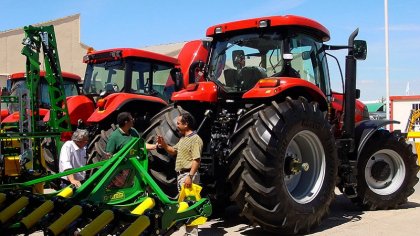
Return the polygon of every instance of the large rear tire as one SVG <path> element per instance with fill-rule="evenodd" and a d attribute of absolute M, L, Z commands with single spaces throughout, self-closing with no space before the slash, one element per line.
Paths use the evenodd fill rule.
<path fill-rule="evenodd" d="M 157 148 L 159 149 L 149 151 L 149 172 L 153 178 L 165 193 L 167 195 L 172 199 L 176 199 L 178 195 L 177 184 L 177 176 L 175 170 L 175 157 L 171 156 L 164 150 Z M 145 137 L 145 142 L 151 144 L 156 143 L 156 139 L 157 135 L 162 135 L 167 143 L 172 146 L 179 142 L 180 136 L 177 131 L 176 120 L 183 110 L 179 107 L 169 106 L 157 114 L 151 121 L 151 126 L 144 132 L 143 137 Z"/>
<path fill-rule="evenodd" d="M 95 136 L 89 144 L 87 148 L 88 157 L 87 164 L 90 164 L 107 159 L 106 154 L 105 156 L 106 150 L 106 146 L 109 138 L 113 131 L 117 129 L 116 125 L 112 124 L 110 128 L 107 130 L 101 130 L 101 132 Z"/>
<path fill-rule="evenodd" d="M 399 205 L 407 202 L 407 198 L 414 192 L 414 185 L 418 182 L 417 173 L 419 169 L 416 163 L 416 155 L 412 152 L 411 148 L 402 137 L 398 137 L 385 130 L 379 130 L 372 137 L 363 149 L 358 161 L 357 191 L 358 197 L 351 199 L 365 209 L 369 210 L 386 209 L 391 209 L 395 208 Z"/>
<path fill-rule="evenodd" d="M 231 183 L 233 188 L 231 200 L 236 202 L 239 206 L 243 215 L 250 220 L 252 224 L 258 224 L 265 230 L 278 233 L 295 233 L 307 232 L 313 227 L 319 224 L 322 218 L 326 216 L 330 205 L 334 197 L 334 191 L 337 175 L 337 155 L 335 147 L 335 142 L 328 123 L 316 103 L 310 103 L 304 98 L 294 100 L 287 98 L 285 102 L 279 104 L 273 101 L 271 106 L 261 106 L 250 111 L 240 119 L 238 128 L 232 136 L 233 148 L 230 157 L 230 171 L 228 179 Z M 301 169 L 309 167 L 306 171 Z"/>

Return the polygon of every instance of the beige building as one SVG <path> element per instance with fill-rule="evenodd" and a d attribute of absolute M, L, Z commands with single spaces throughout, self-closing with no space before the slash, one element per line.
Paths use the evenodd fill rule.
<path fill-rule="evenodd" d="M 62 71 L 71 72 L 83 77 L 85 65 L 82 61 L 82 59 L 89 47 L 81 42 L 80 41 L 80 14 L 70 16 L 33 25 L 35 26 L 54 25 L 61 67 Z M 3 88 L 8 75 L 17 72 L 21 72 L 25 71 L 26 58 L 21 53 L 22 47 L 23 49 L 22 41 L 24 37 L 23 26 L 22 28 L 14 29 L 0 32 L 0 84 Z"/>
<path fill-rule="evenodd" d="M 27 23 L 35 26 L 54 25 L 61 67 L 62 71 L 71 72 L 77 74 L 83 78 L 85 69 L 85 65 L 81 60 L 90 46 L 83 44 L 80 40 L 80 14 L 74 15 L 42 23 Z M 24 56 L 20 53 L 23 47 L 22 42 L 24 37 L 23 26 L 21 28 L 4 31 L 0 31 L 0 85 L 1 87 L 5 86 L 6 80 L 8 75 L 17 72 L 21 72 L 25 70 L 25 64 L 26 60 Z M 179 43 L 174 43 L 150 46 L 145 47 L 141 49 L 159 53 L 174 57 L 177 57 L 181 49 L 186 42 Z"/>
<path fill-rule="evenodd" d="M 162 44 L 160 45 L 147 46 L 140 49 L 145 50 L 157 53 L 164 54 L 168 56 L 177 58 L 178 55 L 182 48 L 186 43 L 187 42 L 179 42 L 177 43 Z"/>

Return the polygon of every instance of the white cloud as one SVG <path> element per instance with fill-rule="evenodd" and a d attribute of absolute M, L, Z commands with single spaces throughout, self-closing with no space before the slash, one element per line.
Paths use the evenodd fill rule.
<path fill-rule="evenodd" d="M 389 25 L 389 31 L 420 31 L 420 25 L 416 24 L 396 24 L 392 25 Z M 378 28 L 378 29 L 383 31 L 385 28 L 383 27 Z"/>
<path fill-rule="evenodd" d="M 361 80 L 357 82 L 360 83 L 362 85 L 369 85 L 377 83 L 377 81 L 371 80 Z"/>

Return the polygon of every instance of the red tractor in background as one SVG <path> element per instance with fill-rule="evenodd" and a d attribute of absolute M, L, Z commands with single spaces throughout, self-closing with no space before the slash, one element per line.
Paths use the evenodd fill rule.
<path fill-rule="evenodd" d="M 91 139 L 88 148 L 88 163 L 95 162 L 104 158 L 104 153 L 108 137 L 116 127 L 116 117 L 120 112 L 129 111 L 135 119 L 135 127 L 140 133 L 148 126 L 151 118 L 168 105 L 170 98 L 176 87 L 173 73 L 178 73 L 180 65 L 177 59 L 160 54 L 138 49 L 126 48 L 117 48 L 98 51 L 89 51 L 82 61 L 87 64 L 85 75 L 81 89 L 81 95 L 68 98 L 67 103 L 71 114 L 71 109 L 83 108 L 83 117 L 70 115 L 71 123 L 75 123 L 80 128 L 85 128 L 89 130 Z M 206 57 L 195 54 L 193 50 L 199 50 L 203 43 L 200 41 L 188 43 L 192 49 L 184 50 L 180 58 L 187 66 L 196 60 L 205 60 Z M 50 138 L 44 142 L 44 149 L 48 160 L 58 160 L 56 146 Z M 52 168 L 53 173 L 58 171 L 58 162 L 56 168 Z M 69 139 L 71 135 L 67 134 L 65 139 Z M 49 164 L 53 166 L 53 161 Z"/>
<path fill-rule="evenodd" d="M 214 202 L 225 203 L 232 200 L 239 207 L 241 214 L 253 224 L 259 225 L 265 230 L 278 233 L 304 233 L 320 223 L 327 214 L 334 197 L 334 190 L 336 186 L 355 203 L 372 210 L 394 208 L 407 201 L 407 197 L 414 192 L 414 185 L 418 183 L 416 157 L 404 139 L 382 128 L 395 121 L 370 120 L 365 106 L 357 100 L 360 91 L 356 90 L 356 60 L 364 60 L 367 54 L 366 41 L 356 40 L 357 30 L 350 35 L 347 46 L 333 46 L 325 44 L 330 38 L 329 30 L 317 22 L 303 17 L 289 15 L 257 18 L 221 24 L 208 28 L 206 36 L 214 38 L 202 53 L 209 52 L 206 60 L 193 62 L 188 71 L 191 78 L 200 72 L 204 75 L 202 79 L 187 79 L 177 74 L 176 85 L 184 84 L 185 88 L 174 93 L 171 99 L 174 103 L 152 118 L 151 126 L 144 131 L 145 142 L 154 143 L 157 135 L 162 135 L 170 145 L 176 144 L 180 137 L 176 129 L 176 117 L 182 112 L 187 111 L 194 115 L 199 124 L 198 132 L 204 143 L 200 172 L 203 189 Z M 161 149 L 152 151 L 149 163 L 151 174 L 169 196 L 176 196 L 176 174 L 174 170 L 174 159 Z M 327 58 L 328 50 L 349 50 L 346 59 L 345 84 L 343 93 L 336 93 L 331 90 Z"/>
<path fill-rule="evenodd" d="M 176 86 L 173 79 L 179 69 L 174 69 L 180 66 L 177 59 L 160 54 L 137 49 L 125 48 L 112 49 L 92 52 L 87 54 L 83 59 L 87 66 L 82 89 L 83 96 L 88 97 L 95 105 L 95 110 L 84 123 L 90 131 L 92 139 L 88 146 L 89 162 L 94 162 L 103 158 L 108 136 L 116 129 L 116 117 L 121 112 L 127 111 L 131 113 L 135 119 L 135 128 L 140 132 L 149 126 L 151 117 L 155 116 L 158 112 L 168 105 L 172 94 Z M 193 60 L 204 60 L 191 53 L 181 58 L 189 66 Z"/>
<path fill-rule="evenodd" d="M 81 82 L 81 77 L 75 74 L 67 72 L 62 72 L 64 94 L 67 104 L 67 109 L 69 116 L 71 126 L 73 130 L 79 125 L 79 120 L 86 120 L 94 110 L 93 104 L 85 97 L 80 95 L 79 85 Z M 39 106 L 39 117 L 41 122 L 37 123 L 41 130 L 47 131 L 49 128 L 48 124 L 50 117 L 50 111 L 52 102 L 50 97 L 49 90 L 59 89 L 48 85 L 45 77 L 46 73 L 45 71 L 39 71 L 40 81 L 38 88 L 39 92 L 38 102 Z M 11 103 L 7 105 L 7 109 L 2 109 L 1 125 L 1 129 L 7 132 L 19 132 L 20 126 L 19 128 L 21 104 L 19 103 Z M 6 92 L 1 95 L 7 95 L 19 97 L 29 89 L 27 82 L 26 73 L 22 72 L 12 74 L 8 77 Z M 42 144 L 46 167 L 50 170 L 54 172 L 58 171 L 58 157 L 56 157 L 57 150 L 55 145 L 51 145 L 52 140 L 51 136 L 44 139 Z M 66 141 L 70 139 L 72 132 L 67 131 L 61 133 L 61 141 Z M 17 141 L 14 145 L 18 145 Z"/>
<path fill-rule="evenodd" d="M 84 102 L 79 99 L 72 99 L 76 96 L 80 94 L 79 85 L 82 81 L 79 75 L 67 72 L 62 72 L 64 92 L 67 98 L 68 108 L 72 126 L 76 127 L 78 119 L 86 120 L 89 115 L 89 113 L 85 106 L 83 106 Z M 40 85 L 40 91 L 41 97 L 38 98 L 40 106 L 39 112 L 42 119 L 47 122 L 49 118 L 49 109 L 51 105 L 51 102 L 48 91 L 49 88 L 45 79 L 45 71 L 41 71 L 40 76 L 41 80 Z M 7 131 L 15 129 L 18 125 L 19 119 L 19 104 L 9 104 L 7 108 L 2 110 L 1 124 L 3 129 Z M 11 74 L 8 79 L 6 91 L 12 96 L 17 96 L 18 91 L 28 89 L 25 72 Z M 90 111 L 93 112 L 93 107 Z"/>

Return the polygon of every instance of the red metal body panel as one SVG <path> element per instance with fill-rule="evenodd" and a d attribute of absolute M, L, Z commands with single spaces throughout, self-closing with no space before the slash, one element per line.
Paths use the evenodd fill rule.
<path fill-rule="evenodd" d="M 391 102 L 394 101 L 398 101 L 415 100 L 420 100 L 420 95 L 405 95 L 403 96 L 390 96 L 390 100 Z"/>
<path fill-rule="evenodd" d="M 179 64 L 177 59 L 165 55 L 147 51 L 138 49 L 128 48 L 117 48 L 113 49 L 110 49 L 98 51 L 95 51 L 87 55 L 92 55 L 110 52 L 117 51 L 121 51 L 122 53 L 121 57 L 124 58 L 132 57 L 141 58 L 145 58 L 153 60 L 165 62 L 170 64 L 177 65 Z M 98 58 L 97 60 L 90 61 L 94 63 L 97 61 L 101 61 Z M 88 62 L 84 57 L 84 63 Z M 105 60 L 109 60 L 106 58 L 102 59 Z M 108 58 L 111 59 L 113 58 Z"/>
<path fill-rule="evenodd" d="M 87 97 L 83 95 L 77 95 L 79 96 L 75 96 L 67 97 L 66 101 L 67 101 L 68 110 L 71 124 L 73 125 L 77 125 L 79 119 L 86 123 L 88 119 L 95 110 L 95 105 L 92 100 Z"/>
<path fill-rule="evenodd" d="M 192 91 L 188 91 L 185 89 L 177 92 L 173 92 L 171 100 L 176 101 L 188 101 L 207 102 L 212 103 L 217 102 L 217 87 L 215 83 L 213 82 L 198 82 L 197 85 L 196 89 Z"/>
<path fill-rule="evenodd" d="M 19 122 L 20 115 L 19 112 L 15 112 L 5 117 L 2 121 L 2 123 L 8 123 Z M 39 114 L 41 118 L 46 116 L 49 112 L 49 110 L 48 109 L 40 108 L 39 110 Z"/>
<path fill-rule="evenodd" d="M 1 109 L 1 118 L 2 122 L 4 118 L 5 119 L 9 114 L 9 111 L 6 109 Z"/>
<path fill-rule="evenodd" d="M 205 48 L 205 47 L 202 40 L 195 40 L 186 43 L 181 50 L 178 56 L 178 60 L 180 64 L 180 68 L 183 74 L 184 82 L 185 87 L 189 82 L 189 71 L 190 65 L 194 62 L 200 61 L 207 62 L 208 53 L 209 53 L 207 48 Z M 204 81 L 204 78 L 200 78 L 200 82 Z"/>
<path fill-rule="evenodd" d="M 96 123 L 101 121 L 107 117 L 121 106 L 121 105 L 131 101 L 146 101 L 154 103 L 158 103 L 162 104 L 166 106 L 167 104 L 165 101 L 160 98 L 151 96 L 140 95 L 136 94 L 120 93 L 114 93 L 112 94 L 111 94 L 105 98 L 105 105 L 104 110 L 101 111 L 97 108 L 87 120 L 88 123 Z M 140 108 L 138 109 L 144 109 L 142 108 L 138 107 Z"/>
<path fill-rule="evenodd" d="M 73 80 L 77 81 L 77 82 L 81 81 L 81 77 L 75 74 L 67 72 L 62 72 L 62 77 L 66 79 Z M 17 72 L 19 73 L 14 73 L 9 76 L 9 79 L 14 80 L 25 79 L 26 77 L 26 73 L 24 72 Z M 40 71 L 40 77 L 45 77 L 45 71 Z"/>
<path fill-rule="evenodd" d="M 270 20 L 270 27 L 277 26 L 298 26 L 312 29 L 317 30 L 319 35 L 323 38 L 323 41 L 328 41 L 330 36 L 329 32 L 324 26 L 317 22 L 308 18 L 298 16 L 290 15 L 286 15 L 284 16 L 279 16 L 263 17 L 244 20 L 237 21 L 216 25 L 208 28 L 206 32 L 206 36 L 213 37 L 215 34 L 215 28 L 221 27 L 223 33 L 231 31 L 241 30 L 246 29 L 254 28 L 258 28 L 258 25 L 261 20 Z"/>
<path fill-rule="evenodd" d="M 82 119 L 83 122 L 87 122 L 87 120 L 95 110 L 95 105 L 92 100 L 87 97 L 83 95 L 78 95 L 76 96 L 71 96 L 66 98 L 70 120 L 71 125 L 76 126 L 78 125 L 78 119 Z M 48 122 L 50 117 L 50 113 L 49 112 L 44 116 L 43 120 L 44 122 Z"/>
<path fill-rule="evenodd" d="M 333 92 L 332 96 L 333 98 L 331 104 L 332 108 L 335 110 L 336 116 L 340 116 L 339 117 L 343 114 L 343 94 L 339 93 Z M 355 121 L 356 123 L 362 121 L 363 119 L 363 113 L 365 105 L 365 104 L 360 101 L 361 100 L 356 100 L 355 109 Z"/>
<path fill-rule="evenodd" d="M 280 80 L 279 86 L 270 88 L 261 88 L 258 83 L 250 90 L 246 92 L 243 96 L 243 99 L 272 97 L 277 95 L 288 89 L 295 87 L 303 87 L 308 88 L 309 91 L 313 91 L 315 93 L 319 96 L 322 96 L 325 100 L 326 98 L 323 92 L 316 86 L 308 81 L 296 78 L 288 77 L 282 77 L 277 79 Z"/>

